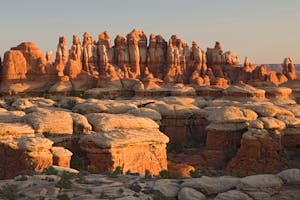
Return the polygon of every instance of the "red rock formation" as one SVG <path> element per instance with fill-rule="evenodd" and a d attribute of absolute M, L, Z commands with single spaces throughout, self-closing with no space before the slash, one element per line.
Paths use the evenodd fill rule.
<path fill-rule="evenodd" d="M 132 78 L 139 78 L 141 74 L 141 63 L 144 67 L 146 65 L 147 47 L 147 39 L 145 34 L 143 31 L 139 31 L 135 29 L 127 35 L 127 40 L 129 55 L 129 60 L 130 66 L 129 71 L 130 69 L 129 77 Z"/>
<path fill-rule="evenodd" d="M 87 153 L 90 164 L 89 168 L 92 172 L 101 173 L 109 171 L 114 171 L 117 167 L 121 167 L 124 173 L 128 171 L 145 175 L 147 169 L 151 174 L 158 175 L 161 170 L 167 169 L 166 148 L 166 143 L 168 142 L 168 138 L 160 132 L 155 130 L 140 130 L 116 130 L 94 134 L 84 136 L 79 142 L 82 150 Z"/>
<path fill-rule="evenodd" d="M 290 58 L 285 58 L 283 64 L 283 69 L 282 73 L 289 79 L 287 80 L 292 80 L 296 79 L 297 75 L 296 76 L 296 71 L 295 66 Z"/>
<path fill-rule="evenodd" d="M 18 81 L 26 79 L 27 68 L 27 64 L 26 60 L 21 51 L 13 50 L 11 50 L 6 52 L 5 51 L 3 65 L 1 72 L 2 76 L 2 82 L 11 81 Z"/>
<path fill-rule="evenodd" d="M 97 50 L 96 46 L 95 46 L 91 35 L 87 32 L 85 32 L 83 36 L 83 70 L 84 70 L 88 73 L 94 76 L 97 76 L 98 74 L 96 67 L 97 67 Z"/>
<path fill-rule="evenodd" d="M 235 174 L 246 175 L 262 173 L 276 173 L 281 170 L 287 167 L 287 163 L 281 154 L 283 153 L 280 139 L 281 137 L 281 131 L 285 128 L 285 124 L 283 122 L 271 117 L 263 117 L 250 123 L 249 131 L 243 134 L 241 142 L 241 146 L 236 155 L 230 162 L 227 167 L 227 170 L 231 173 Z"/>
<path fill-rule="evenodd" d="M 72 78 L 76 78 L 79 73 L 80 75 L 80 73 L 82 69 L 83 51 L 83 49 L 82 47 L 79 39 L 78 36 L 74 35 L 73 36 L 73 44 L 70 50 L 70 61 L 68 69 L 68 75 Z"/>
<path fill-rule="evenodd" d="M 208 48 L 206 54 L 194 41 L 191 48 L 176 35 L 172 35 L 168 45 L 162 36 L 151 34 L 149 38 L 149 46 L 147 46 L 147 38 L 144 32 L 135 29 L 125 37 L 117 35 L 112 46 L 109 35 L 106 31 L 98 35 L 98 42 L 94 41 L 89 33 L 85 32 L 83 38 L 82 47 L 77 36 L 73 36 L 73 44 L 70 50 L 70 57 L 68 54 L 65 37 L 60 37 L 54 64 L 52 64 L 52 52 L 47 52 L 46 58 L 35 45 L 31 43 L 23 43 L 13 49 L 4 56 L 4 61 L 1 71 L 4 82 L 11 80 L 17 82 L 21 80 L 28 81 L 36 81 L 38 78 L 43 77 L 42 81 L 36 82 L 41 85 L 34 84 L 5 86 L 7 91 L 28 91 L 49 90 L 53 84 L 56 84 L 55 88 L 62 85 L 68 85 L 68 90 L 84 90 L 96 86 L 98 79 L 108 80 L 120 78 L 120 82 L 123 78 L 138 79 L 147 84 L 146 88 L 158 88 L 155 82 L 161 82 L 162 79 L 167 84 L 160 84 L 160 87 L 169 87 L 179 83 L 187 84 L 191 84 L 195 87 L 210 85 L 225 88 L 230 84 L 235 84 L 239 82 L 247 83 L 256 86 L 263 86 L 278 85 L 289 80 L 294 80 L 296 77 L 295 68 L 290 58 L 286 58 L 283 65 L 283 74 L 278 74 L 272 71 L 268 71 L 266 66 L 259 66 L 255 68 L 246 57 L 243 68 L 239 67 L 239 60 L 237 54 L 230 51 L 223 52 L 220 42 L 217 41 L 214 48 Z M 55 81 L 68 79 L 65 75 L 69 76 L 70 82 Z M 52 88 L 54 93 L 60 91 Z M 15 51 L 20 51 L 24 58 L 18 53 Z M 57 76 L 64 77 L 59 79 Z"/>
<path fill-rule="evenodd" d="M 31 138 L 23 138 L 18 141 L 0 142 L 0 156 L 1 160 L 0 169 L 0 179 L 13 178 L 21 172 L 27 172 L 34 171 L 38 172 L 42 171 L 52 165 L 52 155 L 50 151 L 51 145 L 52 147 L 53 142 L 49 140 L 44 138 L 33 137 Z"/>
<path fill-rule="evenodd" d="M 164 69 L 166 60 L 165 56 L 166 48 L 167 47 L 166 42 L 161 35 L 157 35 L 151 34 L 149 38 L 149 42 L 147 63 L 149 70 L 154 76 L 155 77 L 161 79 L 163 78 Z"/>
<path fill-rule="evenodd" d="M 64 71 L 66 66 L 68 62 L 69 57 L 68 50 L 66 42 L 66 38 L 62 36 L 62 37 L 59 38 L 59 42 L 57 47 L 55 63 L 55 67 L 57 71 L 58 76 L 64 76 Z"/>

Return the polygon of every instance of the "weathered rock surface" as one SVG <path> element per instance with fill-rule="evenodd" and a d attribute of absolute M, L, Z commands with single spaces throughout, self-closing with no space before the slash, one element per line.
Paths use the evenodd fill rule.
<path fill-rule="evenodd" d="M 182 189 L 184 187 L 188 187 L 193 188 L 203 193 L 208 195 L 221 193 L 227 191 L 236 187 L 239 182 L 239 180 L 238 178 L 230 177 L 219 177 L 215 178 L 204 176 L 203 176 L 200 178 L 188 179 L 184 181 L 181 185 Z"/>
<path fill-rule="evenodd" d="M 289 169 L 285 170 L 279 173 L 278 175 L 284 182 L 285 183 L 289 184 L 290 185 L 300 185 L 300 169 Z"/>
<path fill-rule="evenodd" d="M 78 134 L 87 134 L 91 133 L 92 129 L 92 127 L 89 123 L 86 117 L 83 115 L 76 113 L 70 113 L 73 121 L 73 133 Z"/>
<path fill-rule="evenodd" d="M 158 190 L 159 191 L 165 196 L 171 198 L 177 197 L 179 189 L 180 189 L 178 182 L 175 180 L 166 179 L 163 179 L 155 181 L 153 188 L 154 190 Z"/>
<path fill-rule="evenodd" d="M 22 111 L 8 111 L 4 109 L 1 109 L 0 112 L 0 122 L 3 123 L 15 123 L 22 122 L 22 117 L 26 114 Z"/>
<path fill-rule="evenodd" d="M 125 129 L 148 130 L 153 130 L 158 129 L 159 126 L 152 120 L 148 118 L 138 117 L 132 115 L 126 114 L 116 114 L 96 113 L 92 113 L 87 115 L 86 116 L 88 120 L 92 125 L 93 126 L 93 130 L 97 132 L 103 132 L 113 130 Z"/>
<path fill-rule="evenodd" d="M 274 175 L 264 174 L 266 175 L 256 175 L 250 176 L 240 179 L 240 181 L 237 186 L 237 190 L 238 189 L 246 193 L 250 196 L 256 199 L 270 198 L 280 190 L 283 184 L 283 181 L 278 177 Z"/>
<path fill-rule="evenodd" d="M 141 129 L 139 130 L 115 130 L 88 135 L 81 138 L 79 142 L 81 149 L 86 152 L 91 165 L 96 172 L 112 171 L 118 167 L 122 167 L 123 171 L 137 172 L 144 175 L 147 169 L 152 174 L 157 174 L 162 170 L 167 168 L 166 149 L 166 145 L 169 141 L 167 136 L 155 129 Z"/>
<path fill-rule="evenodd" d="M 222 193 L 220 193 L 216 196 L 215 200 L 243 200 L 241 199 L 246 200 L 251 200 L 253 199 L 246 194 L 238 190 L 232 190 Z"/>
<path fill-rule="evenodd" d="M 73 153 L 66 149 L 62 147 L 53 147 L 51 148 L 51 152 L 53 155 L 53 164 L 59 166 L 63 167 L 70 168 L 70 165 L 71 157 L 73 154 Z"/>
<path fill-rule="evenodd" d="M 205 200 L 207 199 L 205 195 L 202 193 L 192 188 L 184 187 L 186 188 L 182 188 L 178 193 L 178 200 Z"/>
<path fill-rule="evenodd" d="M 34 135 L 34 131 L 31 126 L 21 123 L 0 123 L 0 135 L 1 141 L 8 140 L 15 138 L 18 138 L 32 136 Z"/>
<path fill-rule="evenodd" d="M 253 121 L 252 120 L 249 126 L 248 131 L 244 133 L 241 141 L 241 145 L 236 155 L 230 162 L 227 167 L 228 171 L 238 174 L 246 174 L 269 173 L 275 173 L 283 169 L 288 165 L 282 154 L 283 152 L 280 140 L 282 131 L 285 127 L 285 123 L 277 119 L 270 117 L 263 117 Z"/>
<path fill-rule="evenodd" d="M 24 121 L 32 126 L 37 133 L 61 134 L 72 134 L 73 132 L 73 121 L 71 116 L 68 112 L 58 111 L 50 111 L 46 112 L 33 112 L 28 114 L 23 117 Z"/>

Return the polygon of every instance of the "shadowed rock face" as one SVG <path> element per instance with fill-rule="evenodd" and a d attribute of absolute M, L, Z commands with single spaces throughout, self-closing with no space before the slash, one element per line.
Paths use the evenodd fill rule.
<path fill-rule="evenodd" d="M 97 43 L 87 31 L 83 35 L 82 45 L 78 36 L 73 35 L 73 43 L 69 50 L 66 42 L 66 38 L 62 36 L 59 39 L 54 63 L 52 63 L 52 53 L 47 51 L 46 58 L 37 47 L 32 42 L 25 42 L 13 48 L 5 53 L 1 71 L 1 92 L 7 93 L 30 92 L 34 91 L 39 92 L 48 91 L 51 87 L 51 92 L 66 92 L 82 90 L 95 87 L 102 87 L 123 89 L 122 83 L 121 79 L 138 79 L 145 85 L 144 89 L 155 89 L 181 83 L 196 86 L 214 85 L 223 88 L 239 82 L 249 83 L 254 86 L 277 85 L 287 81 L 296 79 L 296 74 L 295 67 L 289 57 L 284 60 L 282 73 L 278 74 L 274 71 L 268 71 L 265 65 L 255 67 L 247 57 L 242 68 L 237 54 L 230 51 L 223 51 L 220 42 L 217 41 L 214 48 L 207 48 L 206 53 L 201 49 L 196 42 L 192 43 L 191 47 L 176 35 L 172 35 L 168 43 L 162 36 L 151 34 L 148 41 L 146 34 L 142 31 L 134 29 L 126 37 L 117 35 L 112 46 L 109 34 L 106 32 L 99 34 Z M 22 85 L 14 85 L 17 83 L 22 83 Z M 107 83 L 103 85 L 103 81 Z"/>

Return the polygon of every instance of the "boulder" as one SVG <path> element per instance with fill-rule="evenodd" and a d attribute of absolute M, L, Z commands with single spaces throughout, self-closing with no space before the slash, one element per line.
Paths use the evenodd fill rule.
<path fill-rule="evenodd" d="M 153 190 L 157 190 L 161 192 L 162 194 L 168 198 L 173 198 L 177 197 L 179 189 L 180 189 L 179 185 L 175 179 L 162 179 L 155 181 L 155 182 L 153 186 Z"/>
<path fill-rule="evenodd" d="M 219 177 L 211 177 L 203 176 L 200 178 L 186 179 L 180 186 L 182 187 L 180 188 L 189 187 L 195 189 L 207 195 L 217 194 L 220 193 L 225 192 L 236 187 L 236 186 L 239 182 L 239 178 L 229 177 L 225 176 Z"/>
<path fill-rule="evenodd" d="M 248 122 L 257 118 L 257 114 L 253 111 L 249 109 L 242 109 L 237 107 L 231 106 L 227 106 L 223 107 L 215 109 L 211 112 L 209 112 L 208 120 L 215 123 L 235 123 Z"/>
<path fill-rule="evenodd" d="M 13 178 L 21 172 L 25 173 L 34 171 L 36 172 L 40 172 L 52 165 L 53 161 L 52 154 L 50 150 L 52 146 L 53 142 L 48 139 L 38 136 L 34 136 L 30 137 L 22 138 L 5 142 L 0 142 L 0 156 L 1 160 L 0 165 L 0 179 L 7 178 Z"/>
<path fill-rule="evenodd" d="M 53 143 L 52 141 L 46 138 L 40 137 L 27 137 L 29 138 L 24 138 L 18 141 L 18 146 L 20 150 L 22 150 L 32 152 L 40 152 L 47 151 L 52 148 Z"/>
<path fill-rule="evenodd" d="M 148 118 L 138 117 L 132 115 L 126 114 L 116 114 L 96 113 L 92 113 L 87 115 L 86 116 L 89 122 L 93 126 L 93 130 L 97 132 L 102 132 L 112 130 L 124 129 L 149 130 L 153 130 L 158 129 L 159 126 L 152 120 Z"/>
<path fill-rule="evenodd" d="M 1 110 L 0 111 L 0 123 L 15 123 L 22 122 L 22 118 L 25 114 L 25 112 L 21 111 L 8 111 L 3 109 Z"/>
<path fill-rule="evenodd" d="M 192 188 L 185 187 L 185 188 L 180 189 L 180 191 L 178 193 L 178 200 L 205 200 L 207 199 L 205 195 L 202 193 Z"/>
<path fill-rule="evenodd" d="M 145 174 L 146 169 L 152 174 L 157 175 L 162 170 L 167 169 L 166 144 L 169 140 L 167 136 L 155 129 L 141 129 L 139 130 L 115 130 L 83 136 L 79 142 L 80 147 L 86 154 L 94 172 L 101 173 L 107 171 L 112 171 L 121 166 L 124 172 L 129 171 L 133 173 Z"/>
<path fill-rule="evenodd" d="M 149 118 L 156 122 L 160 122 L 160 121 L 162 118 L 161 114 L 155 110 L 147 108 L 137 108 L 135 109 L 129 110 L 127 113 L 131 115 L 137 116 L 138 117 L 142 117 Z"/>
<path fill-rule="evenodd" d="M 87 134 L 91 133 L 92 129 L 92 127 L 89 123 L 86 117 L 83 115 L 76 113 L 70 113 L 71 116 L 73 121 L 73 128 L 74 134 Z"/>
<path fill-rule="evenodd" d="M 75 112 L 82 114 L 97 113 L 103 113 L 120 114 L 128 112 L 129 110 L 137 108 L 137 106 L 129 102 L 123 101 L 125 102 L 120 101 L 108 100 L 103 100 L 89 99 L 83 103 L 77 104 L 73 107 L 72 111 Z"/>
<path fill-rule="evenodd" d="M 250 121 L 256 119 L 257 115 L 254 111 L 247 109 L 240 108 L 233 106 L 223 106 L 225 107 L 209 108 L 205 109 L 207 113 L 207 118 L 210 123 L 206 128 L 206 144 L 205 151 L 202 152 L 207 161 L 207 165 L 214 168 L 225 165 L 226 160 L 228 160 L 229 155 L 233 153 L 238 147 L 243 133 L 246 131 Z"/>
<path fill-rule="evenodd" d="M 27 109 L 35 106 L 31 101 L 29 98 L 19 98 L 15 100 L 12 104 L 13 107 L 18 110 L 25 110 Z"/>
<path fill-rule="evenodd" d="M 271 198 L 272 195 L 279 192 L 283 184 L 283 182 L 280 178 L 275 175 L 265 174 L 262 174 L 258 175 L 254 175 L 245 177 L 241 179 L 237 185 L 237 189 L 242 191 L 244 192 L 255 199 L 268 198 L 272 199 Z"/>
<path fill-rule="evenodd" d="M 292 89 L 285 87 L 264 87 L 263 90 L 265 90 L 266 93 L 266 97 L 269 98 L 290 98 L 290 97 L 292 93 Z"/>
<path fill-rule="evenodd" d="M 292 112 L 285 109 L 281 107 L 275 105 L 269 102 L 259 102 L 255 103 L 248 103 L 243 105 L 243 106 L 256 112 L 259 116 L 266 117 L 271 117 L 284 116 L 294 116 L 294 114 Z"/>
<path fill-rule="evenodd" d="M 233 85 L 229 87 L 223 91 L 223 97 L 225 98 L 234 99 L 238 99 L 242 101 L 243 101 L 248 98 L 253 98 L 264 99 L 265 97 L 265 91 L 251 86 L 246 84 L 239 84 L 237 85 Z"/>
<path fill-rule="evenodd" d="M 7 140 L 9 140 L 14 138 L 18 138 L 32 136 L 34 135 L 34 131 L 31 126 L 21 123 L 0 123 L 0 137 L 2 141 Z"/>
<path fill-rule="evenodd" d="M 72 152 L 62 147 L 53 147 L 51 148 L 51 152 L 53 155 L 53 164 L 59 166 L 69 168 L 70 166 L 71 157 L 73 154 Z"/>
<path fill-rule="evenodd" d="M 300 169 L 289 169 L 285 170 L 277 174 L 284 182 L 285 184 L 292 185 L 300 185 Z"/>
<path fill-rule="evenodd" d="M 37 112 L 33 112 L 28 114 L 23 117 L 24 121 L 32 126 L 36 132 L 37 133 L 60 134 L 72 134 L 73 132 L 73 121 L 71 116 L 70 113 L 62 111 L 51 111 L 43 112 L 39 111 Z"/>
<path fill-rule="evenodd" d="M 248 131 L 243 134 L 241 141 L 240 147 L 235 156 L 227 165 L 227 170 L 232 173 L 242 175 L 250 175 L 260 173 L 277 173 L 283 169 L 284 169 L 287 164 L 286 160 L 283 157 L 282 151 L 281 140 L 282 131 L 285 127 L 285 123 L 277 119 L 269 117 L 263 117 L 251 122 L 248 128 Z"/>
<path fill-rule="evenodd" d="M 220 193 L 216 196 L 214 200 L 254 200 L 246 194 L 238 190 L 231 190 L 226 192 Z"/>
<path fill-rule="evenodd" d="M 282 145 L 286 148 L 294 148 L 300 145 L 300 131 L 299 133 L 300 125 L 300 119 L 297 117 L 285 116 L 281 116 L 276 119 L 279 119 L 281 121 L 285 123 L 286 127 L 282 132 L 283 132 L 282 141 Z"/>

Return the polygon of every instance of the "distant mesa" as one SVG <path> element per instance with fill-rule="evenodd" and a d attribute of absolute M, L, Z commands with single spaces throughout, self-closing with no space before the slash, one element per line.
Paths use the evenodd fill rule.
<path fill-rule="evenodd" d="M 69 50 L 65 36 L 59 37 L 54 63 L 52 60 L 53 54 L 50 50 L 45 56 L 34 43 L 25 42 L 4 53 L 3 63 L 1 61 L 1 73 L 0 92 L 6 94 L 13 93 L 50 91 L 55 92 L 63 92 L 80 91 L 92 88 L 105 88 L 137 90 L 147 90 L 172 87 L 177 84 L 189 85 L 196 88 L 210 85 L 225 88 L 229 85 L 243 82 L 254 86 L 277 85 L 297 78 L 295 66 L 290 58 L 285 58 L 283 63 L 281 72 L 269 71 L 266 65 L 254 66 L 246 56 L 243 67 L 236 53 L 223 50 L 220 42 L 216 42 L 214 48 L 207 48 L 206 52 L 200 48 L 196 42 L 192 42 L 191 47 L 176 35 L 172 35 L 168 42 L 160 35 L 150 34 L 149 39 L 144 32 L 135 29 L 125 36 L 117 35 L 113 45 L 107 31 L 98 35 L 98 41 L 94 40 L 88 32 L 84 32 L 82 43 L 77 35 L 73 35 L 73 43 Z"/>

